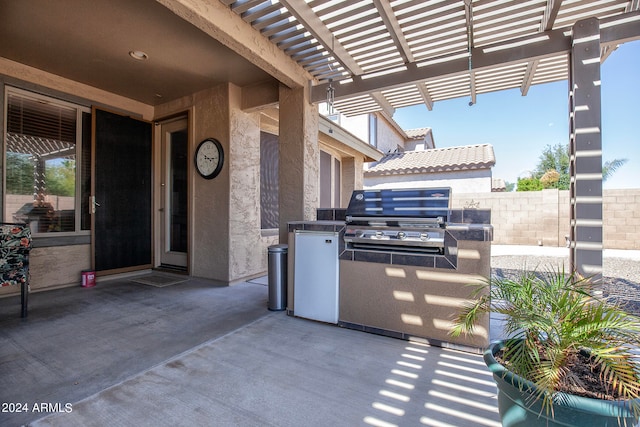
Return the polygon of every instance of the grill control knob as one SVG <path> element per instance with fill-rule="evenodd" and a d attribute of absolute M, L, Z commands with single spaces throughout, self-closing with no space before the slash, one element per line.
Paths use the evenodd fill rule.
<path fill-rule="evenodd" d="M 429 240 L 429 234 L 427 233 L 421 233 L 420 235 L 420 239 L 423 241 Z"/>
<path fill-rule="evenodd" d="M 381 239 L 383 236 L 383 232 L 381 231 L 376 231 L 374 237 L 378 239 Z"/>
<path fill-rule="evenodd" d="M 403 240 L 407 237 L 405 232 L 401 232 L 403 231 L 397 233 L 397 237 L 398 239 Z"/>
<path fill-rule="evenodd" d="M 358 230 L 355 232 L 355 236 L 360 238 L 364 236 L 364 231 L 362 230 Z"/>

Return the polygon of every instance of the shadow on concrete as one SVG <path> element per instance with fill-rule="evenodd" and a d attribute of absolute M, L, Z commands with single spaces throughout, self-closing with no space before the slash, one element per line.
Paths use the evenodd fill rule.
<path fill-rule="evenodd" d="M 212 287 L 204 281 L 194 280 L 160 289 L 125 281 L 105 283 L 90 289 L 77 288 L 34 294 L 29 318 L 24 322 L 8 310 L 8 301 L 1 301 L 0 340 L 1 402 L 27 402 L 29 413 L 0 413 L 0 424 L 7 427 L 27 423 L 34 426 L 92 426 L 121 425 L 157 426 L 202 425 L 231 426 L 349 426 L 360 425 L 385 426 L 425 425 L 430 426 L 500 426 L 493 382 L 479 355 L 432 347 L 421 342 L 404 341 L 346 329 L 267 311 L 267 287 L 258 283 L 245 283 L 229 287 Z M 33 406 L 45 402 L 44 411 L 33 411 Z"/>

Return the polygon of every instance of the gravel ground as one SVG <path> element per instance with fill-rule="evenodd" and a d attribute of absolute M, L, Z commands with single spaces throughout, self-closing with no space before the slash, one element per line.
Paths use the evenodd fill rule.
<path fill-rule="evenodd" d="M 603 295 L 624 304 L 627 311 L 640 316 L 640 262 L 632 259 L 605 257 L 603 261 Z M 567 270 L 569 265 L 568 257 L 517 255 L 519 256 L 491 256 L 492 275 L 507 277 L 525 268 L 530 269 L 538 268 L 544 270 L 550 268 L 555 269 L 563 265 Z"/>

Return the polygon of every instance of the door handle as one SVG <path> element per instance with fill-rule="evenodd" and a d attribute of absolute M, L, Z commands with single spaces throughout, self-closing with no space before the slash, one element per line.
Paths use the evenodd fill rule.
<path fill-rule="evenodd" d="M 95 201 L 95 196 L 90 196 L 90 202 L 89 200 L 90 208 L 90 212 L 91 214 L 95 214 L 96 210 L 96 207 L 100 207 L 101 205 Z"/>

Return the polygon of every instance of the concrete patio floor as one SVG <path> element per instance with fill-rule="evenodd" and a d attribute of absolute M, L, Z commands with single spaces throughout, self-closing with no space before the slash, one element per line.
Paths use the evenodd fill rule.
<path fill-rule="evenodd" d="M 185 282 L 159 289 L 124 279 L 101 282 L 94 288 L 72 288 L 31 294 L 29 318 L 20 320 L 18 298 L 0 299 L 0 401 L 3 405 L 0 415 L 1 426 L 304 426 L 499 426 L 494 384 L 480 356 L 356 331 L 267 311 L 267 282 L 259 280 L 219 288 L 204 280 L 192 278 Z"/>

